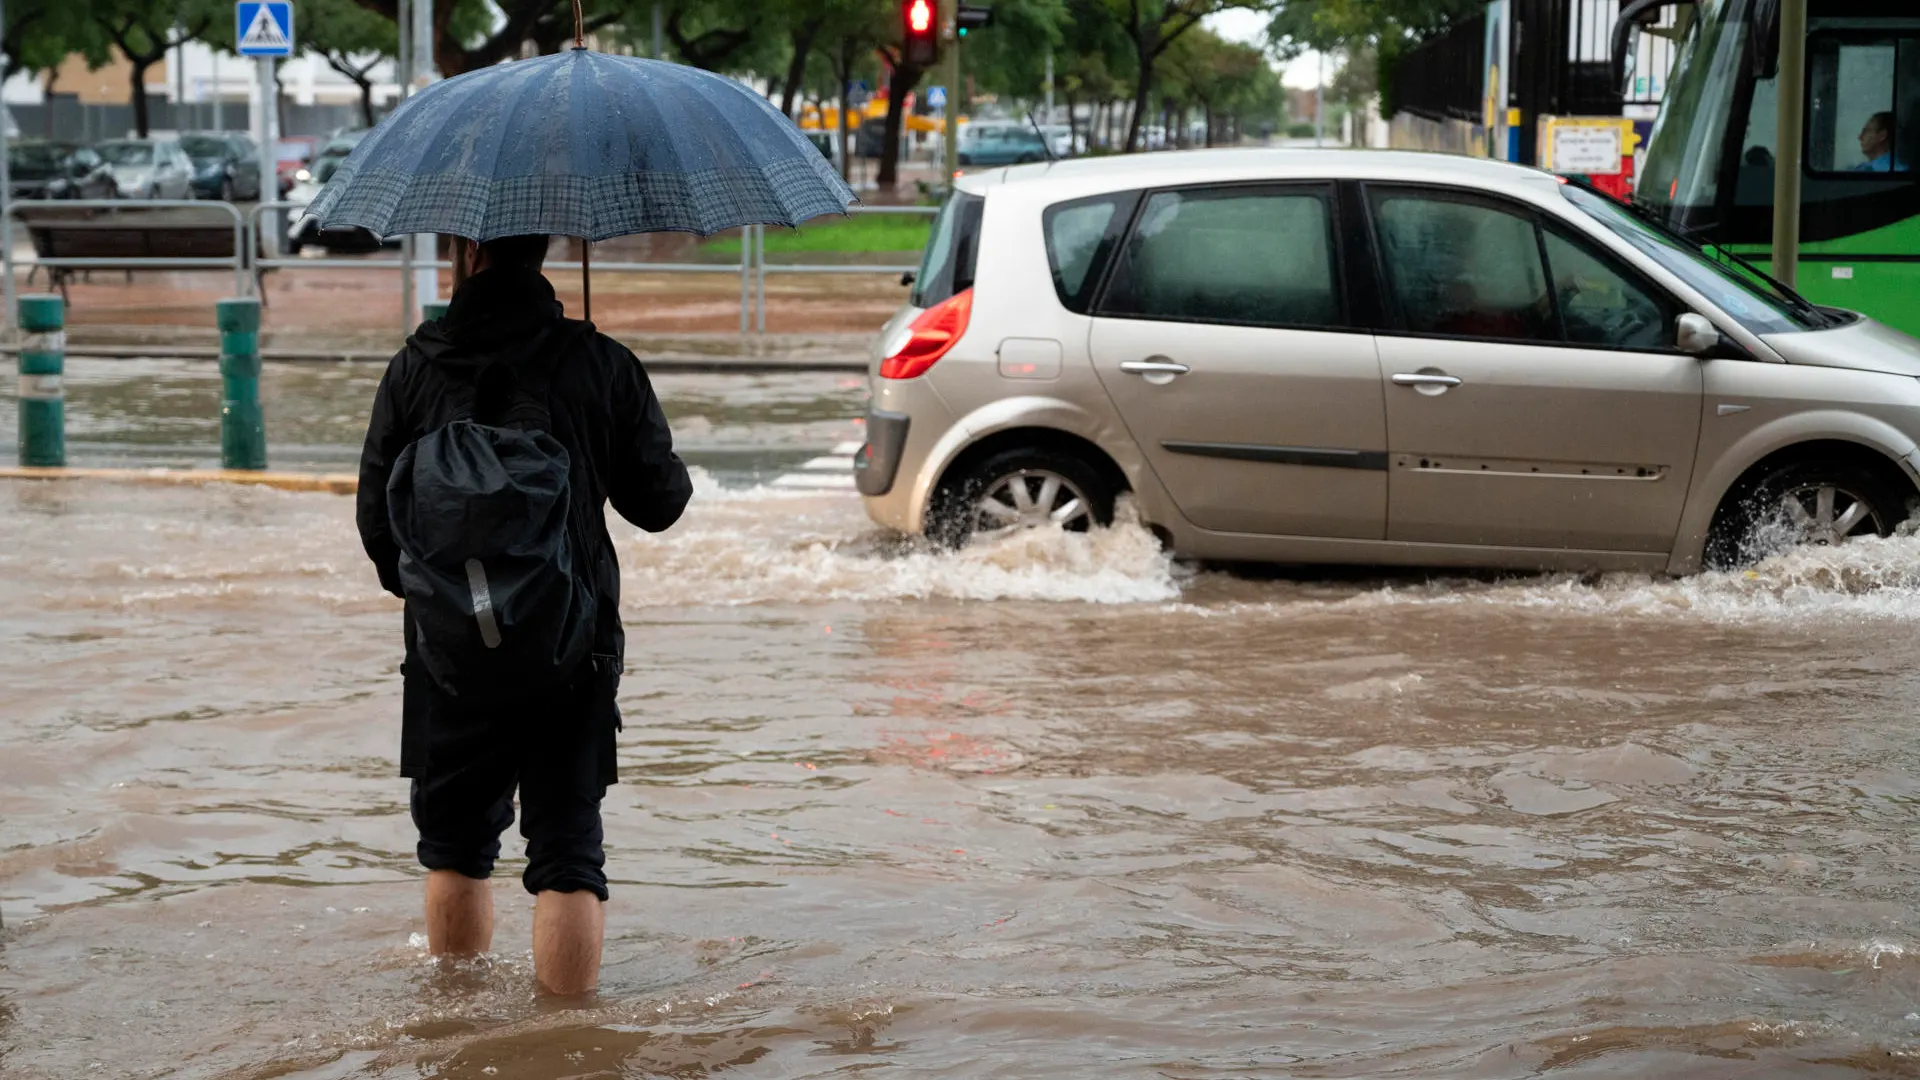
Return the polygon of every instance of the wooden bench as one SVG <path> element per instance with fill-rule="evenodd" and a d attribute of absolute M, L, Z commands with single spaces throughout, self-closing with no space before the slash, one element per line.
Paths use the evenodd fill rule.
<path fill-rule="evenodd" d="M 48 266 L 49 285 L 68 300 L 68 284 L 76 273 L 84 274 L 93 269 L 122 269 L 131 277 L 133 270 L 154 268 L 130 260 L 210 258 L 232 259 L 237 235 L 231 221 L 222 221 L 210 214 L 189 209 L 130 210 L 48 209 L 20 213 L 38 259 L 77 258 L 130 261 L 122 267 L 107 263 L 89 268 Z"/>

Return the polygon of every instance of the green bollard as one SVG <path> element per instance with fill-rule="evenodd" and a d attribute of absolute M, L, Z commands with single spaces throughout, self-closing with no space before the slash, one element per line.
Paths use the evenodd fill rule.
<path fill-rule="evenodd" d="M 446 314 L 449 301 L 428 301 L 421 304 L 424 321 L 437 321 L 443 319 Z"/>
<path fill-rule="evenodd" d="M 65 465 L 64 420 L 64 302 L 60 296 L 34 294 L 18 298 L 19 325 L 24 334 L 18 355 L 18 461 L 23 466 L 59 467 Z"/>
<path fill-rule="evenodd" d="M 257 298 L 236 298 L 217 302 L 217 321 L 221 334 L 221 370 L 223 385 L 221 420 L 221 452 L 223 468 L 259 470 L 266 468 L 266 440 L 259 391 L 261 367 L 259 352 L 260 303 Z"/>

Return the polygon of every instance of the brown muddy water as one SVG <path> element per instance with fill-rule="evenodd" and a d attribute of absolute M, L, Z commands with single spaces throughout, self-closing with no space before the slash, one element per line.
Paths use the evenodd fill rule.
<path fill-rule="evenodd" d="M 517 860 L 502 864 L 496 953 L 450 972 L 427 959 L 397 745 L 399 616 L 360 555 L 347 499 L 318 494 L 70 483 L 0 483 L 0 1077 L 828 1077 L 1920 1076 L 1920 845 L 1915 844 L 1920 539 L 1793 553 L 1748 572 L 1675 582 L 1641 577 L 1474 579 L 1202 570 L 1171 564 L 1137 526 L 1080 537 L 1038 534 L 940 556 L 877 537 L 850 496 L 770 489 L 763 474 L 844 439 L 861 394 L 830 376 L 781 381 L 660 380 L 687 442 L 708 457 L 688 520 L 659 538 L 619 526 L 630 650 L 620 784 L 608 792 L 608 959 L 597 1001 L 561 1007 L 534 994 Z M 351 448 L 353 389 L 311 407 L 315 460 Z M 76 419 L 103 444 L 193 447 L 100 406 Z"/>

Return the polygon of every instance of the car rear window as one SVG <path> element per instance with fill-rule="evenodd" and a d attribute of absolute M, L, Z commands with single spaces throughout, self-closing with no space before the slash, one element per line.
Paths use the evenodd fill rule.
<path fill-rule="evenodd" d="M 981 196 L 956 192 L 943 206 L 935 220 L 916 280 L 912 301 L 914 307 L 931 308 L 973 285 L 977 239 L 984 200 Z"/>
<path fill-rule="evenodd" d="M 1099 314 L 1167 321 L 1278 327 L 1333 327 L 1344 325 L 1331 240 L 1329 207 L 1322 189 L 1302 187 L 1262 188 L 1230 187 L 1155 192 L 1147 201 L 1113 269 Z"/>
<path fill-rule="evenodd" d="M 1071 311 L 1085 314 L 1104 268 L 1124 232 L 1138 192 L 1124 192 L 1058 203 L 1043 212 L 1043 233 L 1053 281 L 1061 303 Z"/>

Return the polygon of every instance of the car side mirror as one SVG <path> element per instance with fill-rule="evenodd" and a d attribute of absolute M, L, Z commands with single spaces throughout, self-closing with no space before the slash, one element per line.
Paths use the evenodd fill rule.
<path fill-rule="evenodd" d="M 1704 356 L 1721 344 L 1722 335 L 1705 316 L 1692 312 L 1680 314 L 1676 320 L 1676 346 L 1681 352 L 1695 356 Z"/>
<path fill-rule="evenodd" d="M 911 287 L 917 281 L 917 272 L 913 270 L 906 270 L 900 275 L 899 282 L 902 287 Z"/>

